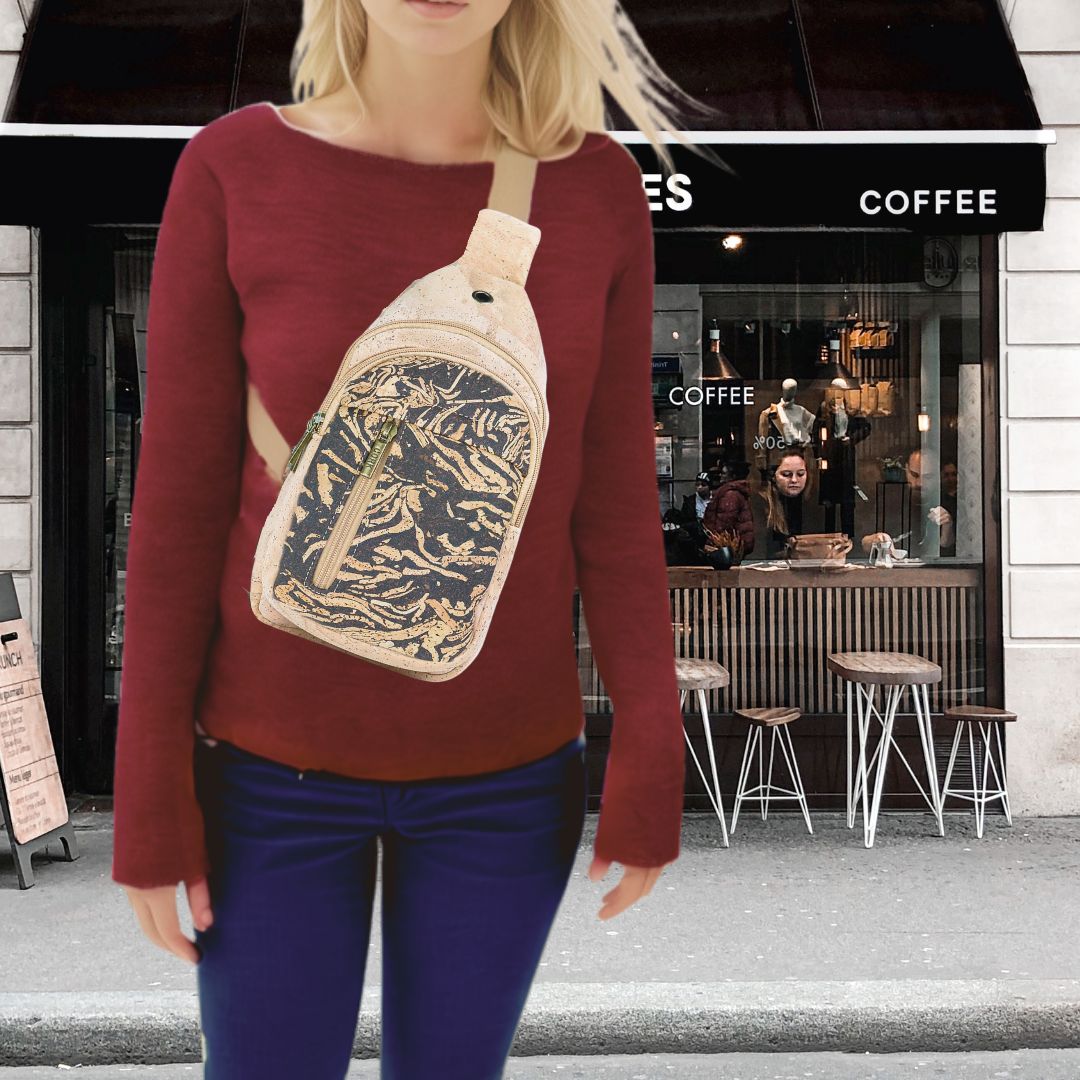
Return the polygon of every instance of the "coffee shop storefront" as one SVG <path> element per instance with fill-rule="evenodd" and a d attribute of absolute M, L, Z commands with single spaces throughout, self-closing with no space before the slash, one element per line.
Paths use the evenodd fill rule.
<path fill-rule="evenodd" d="M 951 703 L 1002 704 L 997 236 L 1005 230 L 1042 228 L 1047 141 L 995 0 L 935 4 L 935 19 L 899 0 L 854 5 L 820 0 L 753 0 L 734 9 L 696 1 L 669 9 L 637 0 L 625 5 L 661 66 L 716 113 L 687 134 L 723 159 L 723 170 L 674 145 L 675 175 L 661 176 L 655 158 L 617 114 L 609 126 L 638 156 L 655 223 L 654 390 L 659 530 L 695 501 L 695 477 L 704 470 L 745 481 L 753 534 L 736 566 L 717 570 L 668 545 L 674 651 L 718 660 L 732 673 L 731 687 L 709 692 L 724 792 L 734 790 L 745 732 L 730 713 L 740 705 L 797 705 L 803 713 L 793 734 L 811 807 L 842 807 L 844 738 L 838 683 L 823 667 L 828 651 L 863 648 L 911 650 L 938 660 L 945 676 L 930 698 L 934 712 Z M 34 355 L 40 393 L 41 548 L 32 572 L 40 605 L 44 687 L 67 786 L 109 791 L 123 646 L 124 566 L 144 383 L 144 330 L 154 238 L 171 171 L 184 139 L 215 116 L 253 101 L 288 101 L 287 61 L 300 9 L 229 19 L 230 4 L 146 26 L 135 6 L 38 2 L 0 135 L 8 168 L 0 178 L 3 222 L 34 225 L 39 255 L 33 270 L 42 337 Z M 589 643 L 587 620 L 575 597 L 573 620 L 592 765 L 591 790 L 597 793 L 613 716 Z M 843 572 L 789 568 L 776 547 L 779 523 L 793 533 L 845 532 L 855 540 Z M 145 87 L 105 80 L 111 39 L 118 58 L 132 49 L 133 35 L 161 58 Z M 905 565 L 870 567 L 861 537 L 887 531 L 910 555 Z M 769 492 L 784 450 L 803 452 L 805 482 L 782 500 Z M 917 806 L 914 789 L 899 774 L 887 780 L 885 807 Z M 687 808 L 708 808 L 698 776 L 687 769 Z M 75 46 L 90 25 L 99 31 L 93 63 Z M 701 753 L 701 721 L 688 711 L 687 728 Z M 927 518 L 944 508 L 950 528 Z M 898 740 L 916 738 L 899 718 Z"/>
<path fill-rule="evenodd" d="M 731 686 L 708 691 L 721 789 L 729 801 L 738 781 L 747 727 L 731 711 L 746 706 L 797 706 L 803 714 L 791 731 L 811 809 L 843 807 L 846 752 L 843 683 L 825 668 L 828 653 L 868 649 L 919 653 L 941 665 L 943 680 L 929 692 L 934 715 L 951 705 L 1003 705 L 999 473 L 998 233 L 1042 228 L 1045 146 L 1054 136 L 1042 128 L 997 4 L 919 6 L 883 3 L 842 5 L 800 2 L 771 22 L 763 7 L 753 46 L 712 10 L 724 64 L 710 71 L 710 98 L 746 129 L 694 133 L 732 168 L 726 173 L 675 146 L 677 175 L 663 178 L 645 147 L 639 154 L 654 211 L 657 272 L 653 362 L 659 508 L 668 554 L 675 654 L 715 659 L 730 672 Z M 679 525 L 694 518 L 695 478 L 704 471 L 726 481 L 753 524 L 713 519 L 742 553 L 708 556 Z M 840 569 L 786 560 L 782 534 L 837 532 L 854 541 Z M 611 716 L 578 613 L 583 688 L 598 738 Z M 881 805 L 896 809 L 923 807 L 916 785 L 893 756 Z M 900 707 L 895 737 L 909 761 L 921 760 L 915 718 Z M 886 532 L 908 557 L 872 566 L 869 536 Z M 666 46 L 689 51 L 701 27 L 688 20 L 667 31 Z M 709 762 L 692 694 L 684 717 L 701 762 Z M 704 786 L 692 767 L 687 778 L 688 806 L 708 809 Z M 935 726 L 936 757 L 947 762 L 953 730 Z M 796 495 L 783 493 L 780 473 L 805 475 Z M 959 760 L 953 777 L 961 787 L 970 775 L 970 761 Z M 789 780 L 778 752 L 777 782 Z"/>

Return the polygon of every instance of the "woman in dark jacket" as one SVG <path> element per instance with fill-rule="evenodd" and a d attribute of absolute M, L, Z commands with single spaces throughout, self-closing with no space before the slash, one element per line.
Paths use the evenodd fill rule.
<path fill-rule="evenodd" d="M 702 519 L 703 526 L 713 532 L 732 531 L 742 539 L 744 557 L 753 551 L 755 540 L 750 487 L 747 479 L 727 479 L 714 492 Z M 725 477 L 730 474 L 725 469 Z"/>

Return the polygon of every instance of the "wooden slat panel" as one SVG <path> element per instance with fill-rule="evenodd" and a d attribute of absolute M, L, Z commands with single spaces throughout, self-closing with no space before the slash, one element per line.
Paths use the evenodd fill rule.
<path fill-rule="evenodd" d="M 941 665 L 944 676 L 941 686 L 931 688 L 931 706 L 934 713 L 953 703 L 979 703 L 985 679 L 983 643 L 978 635 L 981 618 L 979 589 L 966 583 L 877 587 L 813 586 L 798 588 L 790 584 L 777 588 L 675 586 L 671 591 L 674 654 L 719 660 L 732 674 L 731 687 L 709 691 L 709 710 L 728 715 L 736 707 L 765 707 L 791 704 L 811 714 L 841 713 L 845 707 L 838 682 L 825 668 L 829 652 L 872 649 L 916 652 Z M 611 704 L 594 663 L 584 609 L 575 602 L 574 615 L 582 693 L 587 713 L 611 713 Z"/>

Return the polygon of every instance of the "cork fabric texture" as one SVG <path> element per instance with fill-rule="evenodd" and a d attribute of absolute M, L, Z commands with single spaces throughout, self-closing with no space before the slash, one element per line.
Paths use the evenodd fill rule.
<path fill-rule="evenodd" d="M 428 319 L 455 321 L 470 325 L 516 356 L 543 392 L 546 388 L 546 365 L 538 327 L 525 290 L 522 286 L 485 272 L 463 258 L 416 281 L 381 313 L 371 325 L 372 329 L 384 323 Z M 475 291 L 485 292 L 493 298 L 491 303 L 479 303 L 473 296 Z"/>

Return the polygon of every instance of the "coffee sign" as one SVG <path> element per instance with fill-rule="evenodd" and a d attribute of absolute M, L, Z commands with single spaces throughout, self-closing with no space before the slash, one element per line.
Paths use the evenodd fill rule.
<path fill-rule="evenodd" d="M 737 229 L 777 227 L 898 229 L 919 232 L 975 234 L 1041 229 L 1045 202 L 1045 145 L 1038 143 L 878 143 L 770 144 L 763 134 L 763 143 L 709 143 L 704 148 L 724 161 L 728 172 L 679 144 L 668 144 L 676 168 L 670 175 L 659 171 L 653 149 L 641 143 L 627 144 L 642 169 L 643 186 L 656 229 Z"/>

